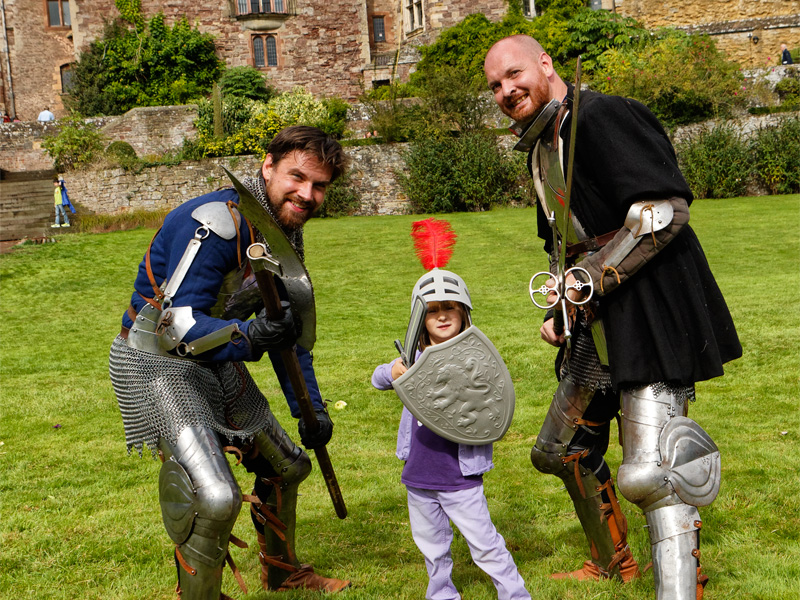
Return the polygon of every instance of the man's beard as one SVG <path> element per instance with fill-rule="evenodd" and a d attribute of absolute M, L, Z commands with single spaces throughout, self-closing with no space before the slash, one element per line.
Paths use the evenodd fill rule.
<path fill-rule="evenodd" d="M 527 92 L 530 105 L 518 111 L 513 108 L 506 114 L 516 121 L 521 122 L 531 121 L 551 99 L 549 88 L 545 82 L 541 80 L 537 80 L 536 87 L 531 89 Z"/>
<path fill-rule="evenodd" d="M 299 204 L 305 204 L 290 197 L 282 197 L 276 198 L 274 190 L 272 190 L 269 182 L 266 182 L 265 187 L 266 194 L 270 208 L 272 213 L 276 220 L 283 229 L 289 231 L 295 231 L 302 228 L 307 221 L 312 215 L 306 211 L 299 213 L 294 212 L 284 205 L 294 199 Z"/>

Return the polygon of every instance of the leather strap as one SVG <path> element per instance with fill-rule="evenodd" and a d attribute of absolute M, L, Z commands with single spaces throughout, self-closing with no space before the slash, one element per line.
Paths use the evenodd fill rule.
<path fill-rule="evenodd" d="M 567 257 L 570 257 L 592 251 L 598 250 L 604 246 L 613 239 L 619 230 L 615 230 L 589 239 L 575 244 L 568 245 L 566 252 Z"/>
<path fill-rule="evenodd" d="M 226 555 L 225 559 L 230 568 L 234 575 L 242 591 L 246 594 L 248 593 L 247 587 L 241 574 L 234 561 L 229 551 Z M 231 536 L 231 541 L 233 541 L 233 536 Z"/>
<path fill-rule="evenodd" d="M 185 560 L 182 555 L 180 551 L 180 547 L 176 546 L 175 550 L 175 554 L 176 558 L 181 566 L 185 571 L 191 575 L 196 575 L 197 570 L 190 566 Z"/>
<path fill-rule="evenodd" d="M 122 326 L 121 329 L 120 334 L 119 334 L 121 338 L 127 340 L 129 335 L 129 328 Z"/>
<path fill-rule="evenodd" d="M 579 460 L 586 457 L 589 453 L 589 449 L 584 449 L 583 451 L 571 454 L 561 459 L 562 463 L 566 466 L 568 462 L 574 462 L 574 475 L 580 492 L 583 498 L 587 498 L 584 485 L 580 473 L 580 469 Z"/>

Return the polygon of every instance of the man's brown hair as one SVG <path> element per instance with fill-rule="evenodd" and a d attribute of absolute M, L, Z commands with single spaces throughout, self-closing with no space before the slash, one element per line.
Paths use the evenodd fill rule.
<path fill-rule="evenodd" d="M 273 158 L 273 165 L 278 163 L 285 156 L 294 151 L 307 152 L 314 156 L 322 163 L 332 168 L 331 182 L 335 181 L 344 171 L 348 167 L 349 160 L 340 144 L 333 138 L 316 127 L 306 126 L 290 126 L 280 131 L 269 144 L 267 151 Z"/>

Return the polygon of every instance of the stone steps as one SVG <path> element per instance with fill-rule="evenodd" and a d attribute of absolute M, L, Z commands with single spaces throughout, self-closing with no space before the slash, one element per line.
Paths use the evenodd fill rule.
<path fill-rule="evenodd" d="M 54 232 L 67 233 L 72 228 L 50 228 L 54 221 L 52 173 L 36 173 L 31 180 L 21 175 L 4 173 L 4 177 L 0 182 L 0 241 L 51 236 Z"/>

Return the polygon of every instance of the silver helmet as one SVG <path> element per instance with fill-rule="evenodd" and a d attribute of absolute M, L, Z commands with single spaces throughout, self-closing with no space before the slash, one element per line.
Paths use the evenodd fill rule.
<path fill-rule="evenodd" d="M 471 299 L 467 286 L 461 277 L 451 271 L 435 268 L 421 276 L 413 288 L 411 305 L 412 311 L 417 297 L 426 302 L 437 301 L 441 302 L 448 301 L 460 302 L 472 311 Z"/>

